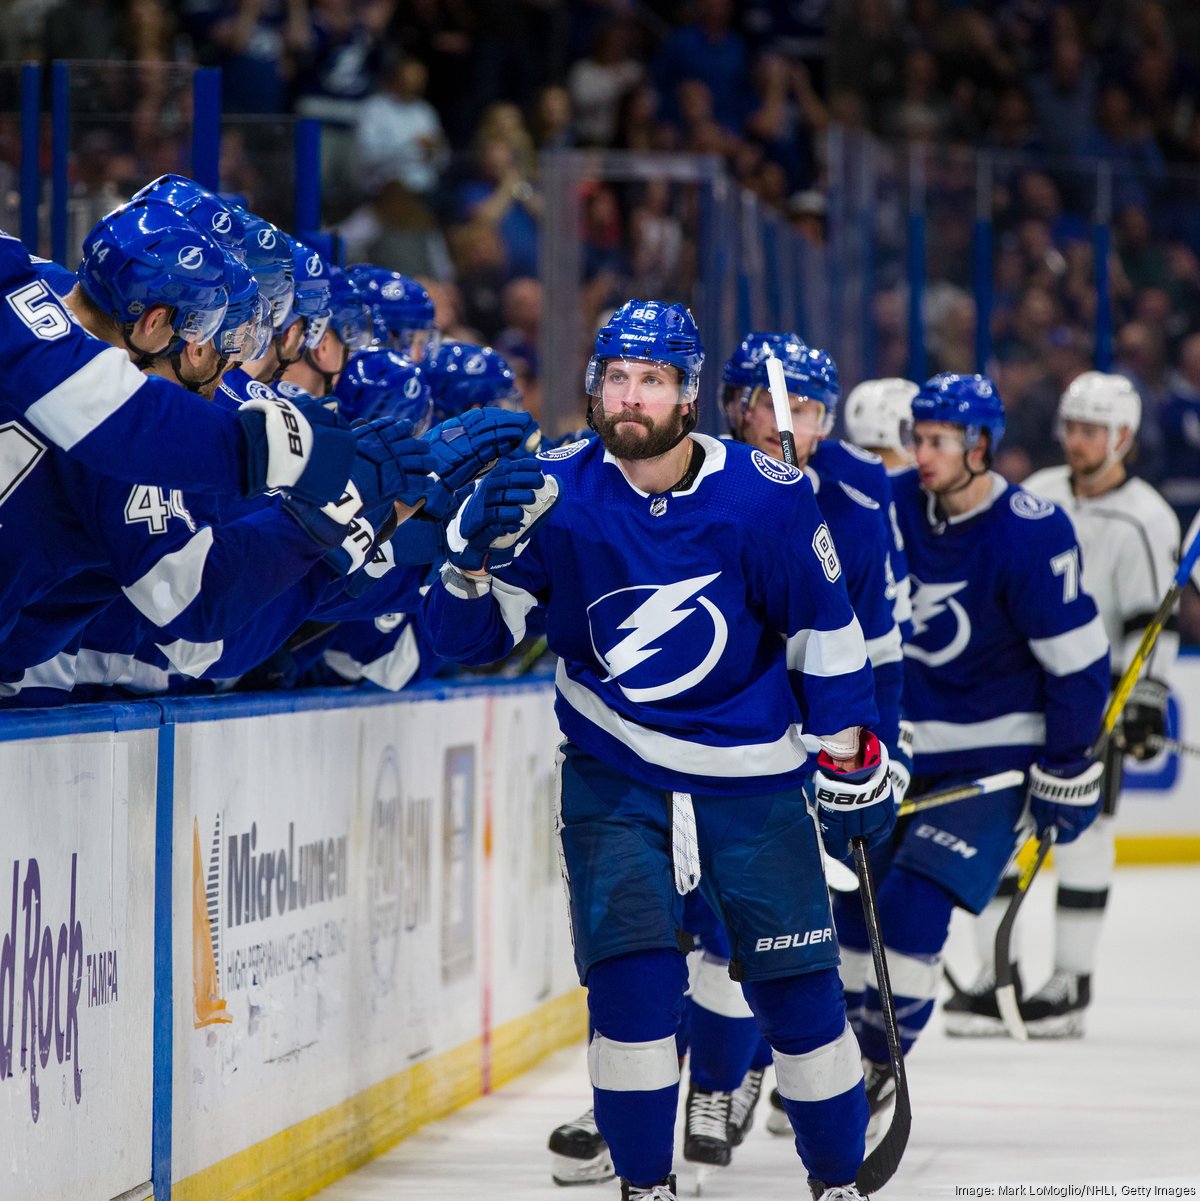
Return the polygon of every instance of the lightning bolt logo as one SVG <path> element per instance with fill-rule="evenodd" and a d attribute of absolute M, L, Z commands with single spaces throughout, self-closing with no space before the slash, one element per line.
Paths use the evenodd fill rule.
<path fill-rule="evenodd" d="M 955 631 L 948 644 L 940 650 L 927 650 L 911 643 L 904 647 L 905 656 L 932 667 L 938 667 L 955 659 L 968 645 L 972 632 L 970 620 L 962 605 L 952 598 L 966 587 L 966 581 L 944 584 L 925 584 L 911 574 L 913 636 L 917 639 L 926 632 L 933 619 L 949 610 L 955 620 Z"/>
<path fill-rule="evenodd" d="M 589 606 L 590 637 L 596 657 L 609 673 L 603 682 L 618 681 L 618 686 L 627 698 L 633 701 L 659 700 L 684 692 L 705 678 L 719 659 L 728 641 L 727 622 L 717 607 L 699 592 L 719 577 L 720 572 L 663 585 L 639 585 L 609 593 Z M 701 607 L 711 620 L 713 628 L 712 643 L 698 666 L 667 682 L 646 687 L 629 687 L 619 682 L 620 678 L 660 653 L 662 639 L 696 612 Z M 606 652 L 600 651 L 592 612 L 598 605 L 624 592 L 651 593 L 616 628 L 629 632 Z M 684 608 L 694 596 L 697 604 Z"/>

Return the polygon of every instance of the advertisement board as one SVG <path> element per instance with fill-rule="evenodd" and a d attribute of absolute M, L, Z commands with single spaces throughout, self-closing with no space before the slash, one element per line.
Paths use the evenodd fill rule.
<path fill-rule="evenodd" d="M 134 1191 L 151 1177 L 155 780 L 157 728 L 0 742 L 0 1194 L 26 1201 L 59 1201 L 63 1198 L 109 1198 Z"/>

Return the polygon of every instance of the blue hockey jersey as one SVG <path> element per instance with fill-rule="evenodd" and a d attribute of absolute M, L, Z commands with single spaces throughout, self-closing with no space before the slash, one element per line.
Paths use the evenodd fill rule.
<path fill-rule="evenodd" d="M 1024 769 L 1035 760 L 1064 765 L 1081 758 L 1096 735 L 1109 684 L 1107 637 L 1092 598 L 1081 588 L 1079 551 L 1070 521 L 1061 510 L 994 475 L 986 504 L 964 516 L 946 521 L 920 486 L 916 470 L 893 478 L 898 517 L 905 542 L 912 581 L 913 635 L 905 647 L 905 706 L 914 724 L 914 773 Z"/>
<path fill-rule="evenodd" d="M 887 562 L 888 584 L 893 600 L 893 614 L 903 637 L 910 635 L 911 612 L 909 571 L 903 536 L 898 524 L 892 486 L 892 478 L 878 455 L 843 440 L 823 439 L 816 445 L 808 465 L 820 475 L 846 483 L 876 502 L 888 520 L 890 536 L 890 551 Z"/>
<path fill-rule="evenodd" d="M 804 474 L 748 447 L 694 434 L 706 457 L 693 483 L 684 490 L 651 496 L 634 487 L 598 438 L 542 453 L 542 466 L 560 479 L 560 500 L 514 562 L 494 577 L 491 592 L 474 600 L 450 593 L 443 580 L 423 598 L 423 618 L 435 653 L 454 661 L 480 664 L 502 658 L 523 637 L 531 611 L 544 609 L 549 646 L 559 657 L 556 710 L 565 737 L 616 769 L 653 787 L 704 794 L 752 794 L 797 784 L 806 770 L 802 731 L 828 736 L 850 726 L 876 724 L 871 675 L 862 631 L 850 605 L 834 543 Z"/>

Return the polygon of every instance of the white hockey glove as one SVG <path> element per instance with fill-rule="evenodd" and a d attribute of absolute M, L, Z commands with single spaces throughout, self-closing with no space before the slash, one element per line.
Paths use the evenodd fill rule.
<path fill-rule="evenodd" d="M 448 561 L 462 571 L 488 571 L 510 564 L 538 525 L 543 521 L 558 498 L 558 480 L 553 476 L 545 476 L 536 458 L 525 456 L 501 461 L 477 483 L 474 491 L 455 515 L 447 528 Z"/>
<path fill-rule="evenodd" d="M 1166 714 L 1169 696 L 1169 687 L 1164 683 L 1151 677 L 1142 677 L 1134 684 L 1122 714 L 1120 731 L 1124 750 L 1139 762 L 1153 758 L 1160 750 L 1149 745 L 1149 739 L 1153 737 L 1164 738 L 1166 730 Z"/>
<path fill-rule="evenodd" d="M 897 808 L 903 803 L 911 783 L 914 731 L 913 723 L 906 720 L 900 720 L 896 748 L 891 752 L 889 772 L 892 784 L 894 803 Z"/>
<path fill-rule="evenodd" d="M 829 855 L 840 860 L 850 854 L 850 839 L 864 835 L 872 847 L 887 838 L 895 822 L 895 806 L 892 800 L 892 785 L 889 776 L 889 759 L 886 749 L 870 731 L 863 729 L 861 733 L 863 753 L 863 767 L 847 772 L 823 748 L 818 755 L 818 766 L 813 778 L 814 790 L 823 842 Z"/>
<path fill-rule="evenodd" d="M 282 489 L 299 500 L 317 505 L 338 500 L 350 475 L 357 447 L 357 438 L 343 419 L 315 405 L 300 407 L 273 392 L 270 397 L 249 400 L 240 407 L 239 414 L 246 445 L 246 474 L 244 489 L 246 495 L 255 495 L 266 489 Z"/>
<path fill-rule="evenodd" d="M 1033 764 L 1029 770 L 1028 791 L 1030 810 L 1040 836 L 1051 826 L 1056 828 L 1056 841 L 1060 844 L 1071 843 L 1098 817 L 1102 801 L 1103 764 L 1099 762 L 1080 759 L 1064 765 Z"/>

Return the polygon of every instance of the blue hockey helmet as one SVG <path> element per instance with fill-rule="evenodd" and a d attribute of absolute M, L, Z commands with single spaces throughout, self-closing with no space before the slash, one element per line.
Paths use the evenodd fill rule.
<path fill-rule="evenodd" d="M 82 260 L 77 275 L 86 295 L 124 330 L 128 346 L 129 329 L 147 309 L 161 305 L 171 308 L 170 324 L 177 338 L 161 353 L 168 354 L 182 342 L 201 343 L 210 341 L 221 324 L 228 303 L 226 254 L 174 207 L 152 198 L 128 203 L 104 216 L 84 239 Z"/>
<path fill-rule="evenodd" d="M 489 406 L 516 409 L 523 407 L 523 396 L 514 372 L 501 354 L 491 348 L 465 342 L 451 341 L 441 344 L 431 357 L 421 362 L 422 370 L 432 392 L 435 421 L 440 422 L 472 408 Z"/>
<path fill-rule="evenodd" d="M 357 353 L 351 358 L 333 390 L 341 414 L 351 421 L 389 416 L 413 421 L 413 434 L 420 436 L 429 426 L 433 407 L 431 390 L 423 375 L 423 368 L 396 351 L 385 348 L 371 348 Z"/>
<path fill-rule="evenodd" d="M 252 362 L 262 357 L 269 345 L 273 327 L 269 305 L 261 294 L 256 279 L 245 264 L 226 251 L 229 295 L 226 312 L 213 341 L 222 359 L 239 363 Z"/>
<path fill-rule="evenodd" d="M 347 273 L 362 293 L 372 315 L 377 341 L 421 361 L 436 352 L 440 336 L 436 326 L 434 304 L 426 289 L 416 280 L 397 272 L 365 263 L 349 266 Z"/>
<path fill-rule="evenodd" d="M 272 223 L 244 210 L 240 212 L 245 228 L 245 261 L 258 282 L 260 291 L 270 305 L 274 328 L 280 329 L 291 308 L 294 294 L 292 252 L 286 235 Z"/>
<path fill-rule="evenodd" d="M 373 327 L 370 312 L 361 292 L 344 270 L 332 264 L 327 264 L 331 290 L 330 295 L 331 318 L 328 327 L 349 351 L 368 349 L 373 339 Z"/>
<path fill-rule="evenodd" d="M 1001 398 L 993 382 L 987 376 L 944 373 L 927 380 L 921 387 L 911 403 L 913 422 L 930 421 L 956 424 L 964 427 L 964 445 L 968 450 L 977 445 L 983 430 L 989 434 L 989 449 L 994 450 L 1005 430 L 1005 415 Z"/>
<path fill-rule="evenodd" d="M 283 323 L 283 328 L 287 328 L 296 320 L 302 318 L 306 321 L 304 348 L 312 349 L 319 343 L 324 334 L 331 316 L 331 304 L 332 286 L 328 264 L 316 249 L 297 238 L 283 234 L 291 252 L 293 268 L 293 298 L 291 308 Z"/>
<path fill-rule="evenodd" d="M 245 260 L 245 229 L 242 217 L 235 209 L 215 194 L 187 177 L 174 174 L 165 174 L 145 185 L 134 194 L 133 199 L 153 198 L 170 204 L 188 217 L 197 228 L 208 235 L 224 249 L 240 260 Z"/>
<path fill-rule="evenodd" d="M 690 312 L 684 305 L 631 299 L 620 306 L 597 333 L 593 354 L 587 366 L 585 388 L 588 394 L 597 397 L 602 395 L 606 363 L 614 358 L 658 363 L 675 367 L 680 375 L 679 404 L 694 404 L 698 396 L 700 371 L 704 360 L 704 351 L 699 332 Z"/>
<path fill-rule="evenodd" d="M 737 435 L 746 411 L 756 399 L 756 394 L 768 395 L 770 385 L 767 364 L 772 357 L 781 362 L 789 396 L 822 405 L 814 432 L 822 436 L 831 430 L 840 394 L 836 364 L 826 352 L 809 347 L 797 333 L 756 331 L 747 334 L 722 370 L 723 390 L 722 403 L 731 432 Z"/>

